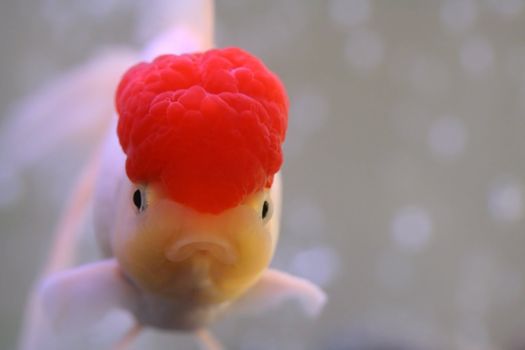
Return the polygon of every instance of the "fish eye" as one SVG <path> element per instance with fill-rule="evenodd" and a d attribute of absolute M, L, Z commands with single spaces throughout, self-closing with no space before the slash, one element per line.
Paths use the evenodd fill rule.
<path fill-rule="evenodd" d="M 145 207 L 145 196 L 144 191 L 138 188 L 134 191 L 133 196 L 133 203 L 139 212 L 140 212 L 144 211 Z"/>
<path fill-rule="evenodd" d="M 261 211 L 262 211 L 261 216 L 264 221 L 268 221 L 271 218 L 272 210 L 271 204 L 269 200 L 265 200 L 263 203 Z"/>

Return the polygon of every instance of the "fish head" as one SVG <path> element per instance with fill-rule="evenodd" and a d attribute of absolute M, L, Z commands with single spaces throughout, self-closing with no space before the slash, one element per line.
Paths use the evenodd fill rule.
<path fill-rule="evenodd" d="M 277 179 L 271 189 L 264 189 L 247 197 L 241 204 L 218 213 L 203 213 L 183 205 L 174 201 L 162 191 L 161 186 L 129 184 L 122 189 L 121 209 L 116 220 L 115 234 L 112 243 L 114 253 L 128 279 L 139 288 L 149 293 L 168 298 L 176 298 L 201 303 L 220 303 L 234 299 L 253 285 L 268 266 L 273 256 L 278 237 L 278 225 L 280 206 L 280 183 Z"/>

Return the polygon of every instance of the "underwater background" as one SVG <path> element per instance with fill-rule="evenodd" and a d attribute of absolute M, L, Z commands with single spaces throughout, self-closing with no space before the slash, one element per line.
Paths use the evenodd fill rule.
<path fill-rule="evenodd" d="M 228 349 L 426 350 L 430 349 L 487 350 L 525 350 L 525 229 L 524 206 L 525 157 L 525 2 L 521 0 L 466 0 L 420 1 L 411 0 L 247 1 L 216 1 L 216 45 L 242 47 L 262 58 L 285 82 L 291 103 L 289 131 L 285 145 L 284 198 L 281 238 L 273 265 L 321 284 L 329 296 L 328 304 L 318 320 L 308 320 L 292 302 L 255 318 L 228 318 L 211 328 Z M 5 0 L 0 3 L 0 137 L 5 134 L 13 104 L 62 73 L 107 47 L 126 46 L 138 48 L 162 28 L 162 1 Z M 95 140 L 73 139 L 70 147 L 54 148 L 28 166 L 16 167 L 8 161 L 15 148 L 0 147 L 0 349 L 15 349 L 28 291 L 46 259 L 53 230 L 68 193 Z M 147 331 L 132 348 L 198 349 L 191 336 Z M 100 327 L 76 342 L 78 349 L 100 348 L 110 331 Z M 88 221 L 81 259 L 89 259 L 95 249 Z M 33 141 L 20 138 L 20 144 Z"/>

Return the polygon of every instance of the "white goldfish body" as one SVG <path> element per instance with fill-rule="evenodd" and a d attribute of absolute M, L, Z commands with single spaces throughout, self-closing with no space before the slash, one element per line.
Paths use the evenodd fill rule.
<path fill-rule="evenodd" d="M 22 350 L 43 349 L 42 334 L 73 328 L 82 329 L 93 325 L 111 310 L 120 309 L 130 313 L 136 324 L 115 347 L 124 349 L 142 327 L 194 332 L 200 336 L 204 345 L 209 348 L 220 348 L 204 329 L 227 312 L 257 312 L 288 299 L 297 299 L 309 315 L 317 315 L 327 299 L 319 288 L 306 280 L 268 268 L 278 242 L 281 208 L 281 181 L 278 173 L 271 188 L 263 188 L 249 195 L 236 205 L 218 213 L 203 212 L 173 200 L 162 187 L 154 183 L 133 183 L 126 174 L 126 157 L 115 131 L 118 118 L 111 113 L 103 123 L 106 137 L 83 174 L 64 213 L 49 262 L 29 304 L 20 346 Z M 185 9 L 192 22 L 178 21 L 146 46 L 140 56 L 148 61 L 162 53 L 176 54 L 206 50 L 212 46 L 213 10 L 212 1 L 185 2 Z M 95 231 L 104 259 L 79 266 L 71 266 L 75 237 L 84 212 L 90 199 L 94 209 Z M 69 83 L 79 86 L 93 79 L 79 73 L 57 87 L 54 93 L 59 102 Z M 131 63 L 126 56 L 119 71 Z M 113 95 L 99 97 L 114 101 Z M 90 64 L 91 69 L 97 72 L 97 65 Z"/>

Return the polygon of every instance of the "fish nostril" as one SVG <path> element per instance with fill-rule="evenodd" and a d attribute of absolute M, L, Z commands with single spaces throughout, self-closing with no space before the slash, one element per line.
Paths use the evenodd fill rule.
<path fill-rule="evenodd" d="M 224 242 L 220 241 L 214 242 L 215 241 L 202 240 L 194 241 L 183 240 L 176 243 L 166 251 L 166 258 L 173 262 L 179 262 L 187 259 L 196 254 L 200 254 L 209 255 L 221 262 L 225 264 L 234 264 L 237 258 L 232 248 Z"/>

